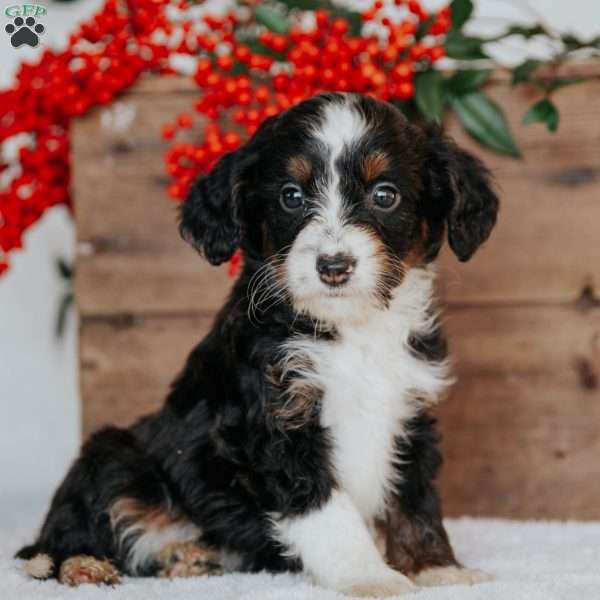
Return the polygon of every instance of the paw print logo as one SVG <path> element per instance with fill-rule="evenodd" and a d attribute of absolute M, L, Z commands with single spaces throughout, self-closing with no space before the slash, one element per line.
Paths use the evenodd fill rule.
<path fill-rule="evenodd" d="M 7 34 L 11 36 L 10 40 L 13 47 L 17 48 L 25 44 L 35 48 L 39 44 L 39 35 L 44 34 L 45 28 L 40 22 L 36 24 L 36 20 L 31 16 L 24 19 L 19 16 L 14 18 L 13 22 L 6 25 L 5 30 Z"/>

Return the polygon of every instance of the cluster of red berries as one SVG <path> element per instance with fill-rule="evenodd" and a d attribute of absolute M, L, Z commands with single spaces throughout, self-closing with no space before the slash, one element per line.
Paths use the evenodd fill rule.
<path fill-rule="evenodd" d="M 362 23 L 375 22 L 374 33 L 367 36 L 353 34 L 350 20 L 321 10 L 314 11 L 313 26 L 302 26 L 301 15 L 295 15 L 287 34 L 281 34 L 265 29 L 251 47 L 238 33 L 244 26 L 233 13 L 223 18 L 207 17 L 203 20 L 211 31 L 199 38 L 199 45 L 206 52 L 197 61 L 194 79 L 202 93 L 194 110 L 211 123 L 205 129 L 200 144 L 176 143 L 166 152 L 167 171 L 175 179 L 167 191 L 174 200 L 184 199 L 192 181 L 200 174 L 208 172 L 221 155 L 236 148 L 246 138 L 254 133 L 262 121 L 317 93 L 324 91 L 352 91 L 373 95 L 381 99 L 403 101 L 411 99 L 415 93 L 414 74 L 420 68 L 425 68 L 444 56 L 443 37 L 450 28 L 450 11 L 448 7 L 430 16 L 417 0 L 390 0 L 387 5 L 405 6 L 404 18 L 398 21 L 385 16 L 386 2 L 376 0 L 370 9 L 361 14 Z M 189 113 L 184 113 L 163 128 L 163 138 L 172 140 L 179 129 L 191 128 L 193 119 Z"/>
<path fill-rule="evenodd" d="M 168 191 L 172 199 L 183 200 L 194 177 L 209 170 L 220 156 L 238 147 L 266 119 L 318 92 L 330 90 L 355 91 L 391 100 L 408 100 L 414 95 L 414 72 L 443 57 L 443 37 L 450 27 L 449 8 L 430 16 L 417 0 L 378 0 L 361 15 L 362 23 L 373 23 L 373 34 L 365 37 L 353 32 L 350 19 L 333 16 L 322 10 L 313 11 L 313 23 L 307 26 L 305 12 L 292 13 L 291 26 L 285 35 L 265 29 L 255 39 L 248 38 L 245 32 L 258 29 L 248 6 L 224 17 L 204 16 L 201 24 L 185 18 L 188 0 L 127 0 L 127 10 L 116 0 L 108 0 L 100 12 L 70 37 L 66 50 L 58 52 L 45 51 L 37 64 L 21 66 L 14 87 L 0 93 L 0 144 L 23 133 L 17 161 L 12 165 L 0 155 L 0 274 L 8 268 L 8 253 L 22 246 L 22 234 L 51 206 L 70 203 L 69 123 L 93 107 L 107 103 L 137 80 L 142 72 L 173 73 L 168 61 L 174 54 L 186 54 L 197 60 L 193 79 L 202 91 L 194 107 L 204 125 L 201 144 L 176 143 L 166 151 L 167 171 L 174 180 Z M 180 129 L 190 129 L 194 123 L 193 113 L 183 113 L 163 128 L 163 137 L 171 141 Z M 399 21 L 384 16 L 386 6 L 393 4 L 405 7 L 405 17 Z M 184 17 L 172 23 L 167 16 L 167 7 L 179 9 Z"/>
<path fill-rule="evenodd" d="M 44 51 L 37 63 L 21 65 L 12 88 L 0 92 L 0 142 L 5 154 L 0 153 L 0 275 L 8 268 L 8 253 L 22 247 L 22 235 L 49 207 L 59 204 L 70 204 L 69 192 L 70 182 L 69 125 L 73 118 L 83 114 L 94 106 L 108 103 L 118 94 L 128 87 L 147 69 L 161 69 L 169 52 L 164 45 L 153 42 L 152 33 L 159 27 L 166 29 L 172 26 L 165 18 L 163 8 L 169 2 L 161 0 L 135 0 L 131 3 L 138 11 L 120 9 L 117 0 L 108 0 L 102 10 L 70 36 L 66 50 L 60 52 Z M 6 157 L 7 141 L 11 138 L 16 149 L 16 160 Z"/>

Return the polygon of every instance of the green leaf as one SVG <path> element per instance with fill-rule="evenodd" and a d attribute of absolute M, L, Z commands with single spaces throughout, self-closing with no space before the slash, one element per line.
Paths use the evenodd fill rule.
<path fill-rule="evenodd" d="M 72 292 L 67 292 L 61 299 L 58 312 L 57 317 L 55 328 L 55 333 L 57 338 L 62 338 L 64 334 L 68 315 L 70 309 L 73 305 L 74 301 L 74 296 Z"/>
<path fill-rule="evenodd" d="M 489 78 L 491 74 L 491 69 L 480 69 L 478 70 L 461 70 L 452 75 L 447 81 L 447 88 L 455 95 L 460 95 L 474 91 L 482 86 Z"/>
<path fill-rule="evenodd" d="M 561 40 L 565 46 L 566 50 L 570 52 L 571 51 L 579 49 L 583 47 L 587 47 L 589 44 L 578 38 L 574 35 L 570 33 L 561 35 Z"/>
<path fill-rule="evenodd" d="M 527 39 L 531 38 L 537 35 L 547 35 L 548 33 L 546 29 L 542 25 L 538 25 L 530 26 L 531 27 L 516 25 L 509 27 L 502 37 L 507 37 L 511 35 L 518 35 L 523 37 Z"/>
<path fill-rule="evenodd" d="M 523 123 L 526 124 L 537 122 L 545 123 L 550 131 L 554 132 L 557 129 L 559 121 L 559 114 L 557 109 L 549 98 L 544 98 L 529 109 L 523 118 Z"/>
<path fill-rule="evenodd" d="M 279 0 L 284 4 L 290 9 L 311 10 L 315 10 L 322 7 L 322 0 Z"/>
<path fill-rule="evenodd" d="M 280 13 L 272 7 L 264 4 L 258 4 L 255 9 L 254 13 L 257 21 L 272 31 L 280 34 L 284 34 L 288 32 L 289 25 L 284 15 Z"/>
<path fill-rule="evenodd" d="M 362 16 L 358 13 L 348 12 L 345 17 L 348 21 L 350 25 L 350 29 L 349 31 L 350 35 L 355 36 L 355 37 L 361 35 L 363 23 Z"/>
<path fill-rule="evenodd" d="M 428 18 L 418 24 L 416 33 L 415 34 L 415 38 L 420 41 L 429 31 L 431 27 L 435 20 L 435 15 L 430 15 Z"/>
<path fill-rule="evenodd" d="M 446 101 L 446 95 L 444 87 L 444 79 L 441 72 L 434 70 L 422 71 L 415 76 L 415 98 L 416 104 L 421 114 L 429 121 L 441 121 L 443 114 Z"/>
<path fill-rule="evenodd" d="M 264 55 L 272 57 L 276 59 L 281 59 L 281 53 L 277 52 L 265 45 L 259 40 L 255 38 L 249 38 L 244 40 L 244 44 L 250 48 L 253 53 Z"/>
<path fill-rule="evenodd" d="M 448 34 L 446 38 L 445 45 L 446 54 L 450 58 L 465 60 L 472 59 L 478 59 L 487 58 L 487 55 L 483 49 L 483 43 L 486 41 L 481 38 L 466 36 L 456 30 Z"/>
<path fill-rule="evenodd" d="M 534 71 L 542 64 L 542 61 L 533 59 L 527 59 L 521 64 L 514 68 L 512 75 L 512 85 L 516 85 L 523 82 L 529 80 Z"/>
<path fill-rule="evenodd" d="M 353 36 L 358 36 L 361 34 L 363 22 L 360 13 L 359 13 L 340 7 L 335 6 L 328 10 L 333 17 L 340 17 L 349 22 L 349 33 Z M 319 6 L 323 5 L 320 1 Z"/>
<path fill-rule="evenodd" d="M 235 76 L 248 74 L 249 70 L 248 66 L 236 60 L 233 66 L 230 71 L 231 74 Z"/>
<path fill-rule="evenodd" d="M 56 266 L 58 271 L 60 275 L 63 279 L 70 280 L 73 276 L 73 266 L 67 262 L 64 258 L 58 258 L 56 262 Z"/>
<path fill-rule="evenodd" d="M 562 77 L 555 77 L 550 79 L 532 78 L 528 81 L 546 94 L 544 95 L 548 95 L 564 87 L 565 87 L 581 83 L 587 81 L 587 78 L 583 77 L 574 77 L 570 78 Z"/>
<path fill-rule="evenodd" d="M 502 111 L 496 104 L 485 95 L 479 92 L 473 92 L 454 98 L 453 103 L 453 108 L 466 131 L 479 142 L 501 153 L 515 157 L 519 157 L 520 153 L 512 137 L 508 124 Z"/>
<path fill-rule="evenodd" d="M 551 93 L 561 88 L 580 83 L 581 83 L 587 80 L 583 77 L 563 78 L 558 77 L 544 82 L 545 86 L 545 90 L 549 93 Z"/>
<path fill-rule="evenodd" d="M 472 0 L 453 0 L 450 5 L 451 12 L 452 30 L 459 30 L 470 17 L 473 11 L 473 4 Z"/>

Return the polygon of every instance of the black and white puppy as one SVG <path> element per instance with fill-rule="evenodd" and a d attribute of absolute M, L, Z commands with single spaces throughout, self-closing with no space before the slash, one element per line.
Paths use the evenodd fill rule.
<path fill-rule="evenodd" d="M 213 265 L 228 260 L 239 247 L 244 252 L 244 269 L 208 336 L 192 351 L 163 408 L 125 430 L 106 428 L 90 438 L 55 496 L 36 544 L 20 550 L 19 557 L 31 559 L 27 569 L 40 577 L 56 576 L 67 583 L 116 580 L 117 571 L 132 575 L 165 572 L 165 560 L 185 561 L 186 552 L 164 553 L 175 544 L 194 543 L 206 569 L 307 570 L 319 585 L 353 595 L 388 596 L 412 591 L 416 584 L 473 583 L 484 575 L 458 566 L 444 529 L 434 481 L 440 462 L 434 423 L 426 412 L 446 390 L 449 380 L 445 345 L 432 304 L 434 272 L 431 267 L 445 237 L 460 260 L 465 262 L 486 239 L 495 223 L 498 206 L 487 169 L 475 158 L 457 147 L 436 128 L 423 129 L 410 123 L 390 104 L 353 94 L 323 94 L 267 120 L 244 147 L 223 157 L 209 175 L 197 181 L 181 211 L 181 232 Z"/>

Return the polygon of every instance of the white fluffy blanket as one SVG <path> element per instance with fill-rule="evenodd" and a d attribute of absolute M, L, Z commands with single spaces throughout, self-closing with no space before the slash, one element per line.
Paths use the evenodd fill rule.
<path fill-rule="evenodd" d="M 495 576 L 495 581 L 470 587 L 456 586 L 423 589 L 413 597 L 420 600 L 600 600 L 600 523 L 516 522 L 497 520 L 462 519 L 448 521 L 447 525 L 459 559 L 465 564 L 482 569 Z M 128 578 L 117 588 L 85 586 L 75 589 L 66 588 L 53 581 L 39 582 L 28 579 L 21 573 L 19 562 L 12 559 L 12 555 L 24 542 L 30 542 L 35 528 L 39 526 L 45 506 L 41 495 L 9 497 L 0 491 L 0 600 L 56 600 L 61 599 L 88 600 L 331 600 L 342 596 L 313 586 L 305 576 L 231 575 L 206 579 L 168 580 Z"/>

